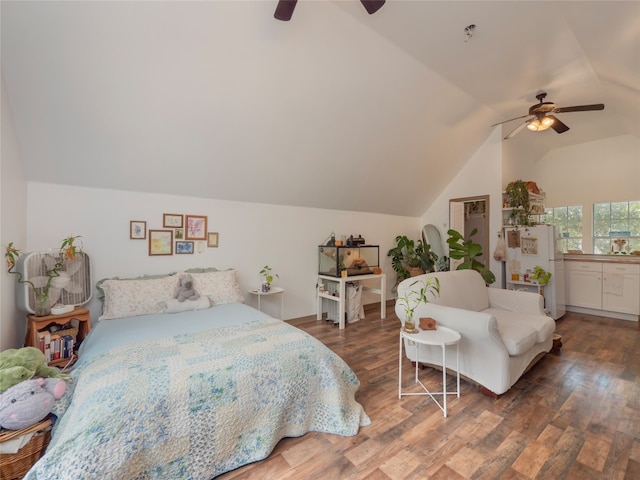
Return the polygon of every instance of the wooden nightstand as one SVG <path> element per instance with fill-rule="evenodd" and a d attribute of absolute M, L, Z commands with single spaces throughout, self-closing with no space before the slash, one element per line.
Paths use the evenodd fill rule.
<path fill-rule="evenodd" d="M 51 325 L 64 325 L 70 322 L 77 323 L 77 335 L 74 347 L 74 351 L 80 343 L 84 339 L 91 329 L 91 324 L 90 313 L 88 309 L 83 307 L 76 307 L 73 311 L 65 314 L 57 315 L 39 316 L 31 315 L 27 316 L 27 330 L 25 338 L 25 346 L 39 347 L 38 336 L 38 331 L 44 330 Z M 70 358 L 62 358 L 49 362 L 49 365 L 57 366 L 69 363 Z"/>

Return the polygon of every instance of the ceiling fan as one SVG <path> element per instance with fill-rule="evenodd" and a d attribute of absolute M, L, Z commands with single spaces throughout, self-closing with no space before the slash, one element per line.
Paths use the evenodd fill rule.
<path fill-rule="evenodd" d="M 282 21 L 289 21 L 291 18 L 297 2 L 297 0 L 279 0 L 274 15 L 275 18 Z M 369 14 L 372 14 L 378 11 L 384 4 L 386 0 L 360 0 L 362 4 Z"/>
<path fill-rule="evenodd" d="M 520 132 L 525 126 L 532 131 L 542 131 L 551 128 L 559 134 L 569 131 L 569 127 L 552 114 L 557 113 L 603 110 L 605 104 L 596 104 L 567 107 L 557 107 L 555 103 L 551 102 L 544 102 L 547 92 L 542 92 L 536 95 L 539 103 L 529 107 L 528 114 L 497 123 L 491 127 L 499 125 L 515 120 L 530 117 L 503 138 L 506 140 L 512 138 Z"/>

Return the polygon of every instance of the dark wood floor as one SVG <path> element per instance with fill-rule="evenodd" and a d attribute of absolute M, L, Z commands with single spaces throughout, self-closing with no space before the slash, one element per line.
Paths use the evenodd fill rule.
<path fill-rule="evenodd" d="M 449 397 L 449 415 L 446 419 L 433 401 L 424 397 L 397 398 L 398 340 L 399 323 L 389 303 L 386 320 L 380 320 L 379 308 L 367 308 L 367 319 L 348 325 L 342 332 L 330 323 L 316 321 L 314 316 L 289 321 L 320 340 L 346 360 L 362 382 L 357 397 L 373 422 L 353 437 L 311 433 L 299 438 L 283 439 L 267 459 L 221 475 L 219 479 L 369 479 L 373 480 L 438 479 L 530 479 L 623 480 L 640 479 L 640 330 L 637 323 L 569 312 L 557 322 L 557 332 L 562 335 L 563 347 L 559 355 L 548 354 L 508 392 L 496 401 L 484 396 L 470 383 L 463 381 L 461 398 Z M 421 375 L 436 386 L 441 379 L 441 372 L 426 368 Z M 410 363 L 404 358 L 403 385 L 411 387 Z"/>

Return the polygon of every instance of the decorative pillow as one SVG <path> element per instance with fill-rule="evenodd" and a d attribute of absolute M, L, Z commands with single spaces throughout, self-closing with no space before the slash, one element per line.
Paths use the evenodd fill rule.
<path fill-rule="evenodd" d="M 212 303 L 216 305 L 231 303 L 244 303 L 244 298 L 237 279 L 237 272 L 233 269 L 222 271 L 214 271 L 199 273 L 191 273 L 193 280 L 193 287 L 199 294 L 208 296 Z"/>
<path fill-rule="evenodd" d="M 160 313 L 165 310 L 165 302 L 173 297 L 174 291 L 178 284 L 178 275 L 160 278 L 121 280 L 113 279 L 105 280 L 101 285 L 104 295 L 103 313 L 100 319 L 102 320 Z"/>
<path fill-rule="evenodd" d="M 201 295 L 198 299 L 194 300 L 186 300 L 181 302 L 176 299 L 170 299 L 165 302 L 165 307 L 164 312 L 172 314 L 186 311 L 206 309 L 211 307 L 211 303 L 209 297 Z"/>
<path fill-rule="evenodd" d="M 176 272 L 166 274 L 146 275 L 137 277 L 127 278 L 114 277 L 110 278 L 106 278 L 99 280 L 96 284 L 96 295 L 99 300 L 104 303 L 105 299 L 105 295 L 101 285 L 106 281 L 111 280 L 143 280 L 154 279 L 167 278 L 165 277 L 176 275 Z"/>

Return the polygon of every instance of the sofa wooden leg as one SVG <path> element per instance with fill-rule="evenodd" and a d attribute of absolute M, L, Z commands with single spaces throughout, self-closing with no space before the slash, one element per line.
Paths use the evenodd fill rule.
<path fill-rule="evenodd" d="M 495 393 L 483 386 L 480 386 L 480 392 L 484 395 L 495 400 L 496 400 L 502 396 Z"/>
<path fill-rule="evenodd" d="M 563 344 L 562 343 L 562 339 L 561 335 L 557 334 L 553 334 L 553 342 L 552 346 L 551 353 L 556 354 L 556 355 L 560 353 L 560 350 Z"/>

